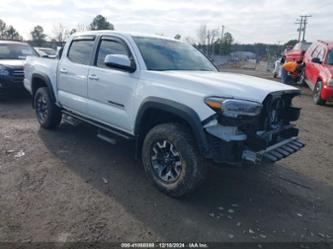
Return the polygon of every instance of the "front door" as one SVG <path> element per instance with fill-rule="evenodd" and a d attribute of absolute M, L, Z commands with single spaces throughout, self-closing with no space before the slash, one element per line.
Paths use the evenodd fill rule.
<path fill-rule="evenodd" d="M 131 127 L 130 116 L 137 83 L 137 77 L 136 72 L 132 73 L 122 70 L 108 67 L 103 63 L 107 54 L 120 54 L 129 56 L 134 63 L 132 55 L 128 46 L 122 39 L 116 37 L 104 36 L 100 40 L 96 55 L 94 66 L 89 69 L 88 84 L 89 112 L 91 117 L 99 121 L 112 126 L 113 127 L 130 133 L 133 131 L 133 127 Z"/>

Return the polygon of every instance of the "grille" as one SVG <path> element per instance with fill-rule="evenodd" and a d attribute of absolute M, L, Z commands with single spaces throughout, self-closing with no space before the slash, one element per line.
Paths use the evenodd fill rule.
<path fill-rule="evenodd" d="M 294 92 L 290 93 L 286 93 L 284 94 L 280 93 L 272 94 L 268 95 L 264 102 L 264 106 L 263 111 L 261 117 L 261 129 L 268 131 L 276 129 L 284 123 L 288 121 L 286 118 L 286 112 L 290 112 L 292 111 L 291 104 L 292 98 L 299 94 L 297 93 L 299 92 Z"/>
<path fill-rule="evenodd" d="M 23 69 L 17 69 L 13 70 L 11 75 L 12 77 L 13 82 L 18 84 L 23 83 L 24 77 L 24 73 Z"/>

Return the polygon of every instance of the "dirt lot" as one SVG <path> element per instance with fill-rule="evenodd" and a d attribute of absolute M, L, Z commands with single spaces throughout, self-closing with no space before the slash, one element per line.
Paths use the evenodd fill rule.
<path fill-rule="evenodd" d="M 314 106 L 308 88 L 302 88 L 303 96 L 296 99 L 296 104 L 304 108 L 298 125 L 301 131 L 301 138 L 307 145 L 302 151 L 272 166 L 238 168 L 224 167 L 220 168 L 210 167 L 209 180 L 195 193 L 182 199 L 172 199 L 162 194 L 148 183 L 140 162 L 134 160 L 132 144 L 122 143 L 116 146 L 108 144 L 96 138 L 94 128 L 85 124 L 75 128 L 63 123 L 57 131 L 48 131 L 40 129 L 35 119 L 29 97 L 12 97 L 0 101 L 0 241 L 127 241 L 199 241 L 250 242 L 333 241 L 333 134 L 332 130 L 333 116 L 333 105 L 325 106 Z"/>

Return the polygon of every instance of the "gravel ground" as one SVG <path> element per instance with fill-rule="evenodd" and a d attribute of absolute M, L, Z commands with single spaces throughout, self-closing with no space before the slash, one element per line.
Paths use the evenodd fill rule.
<path fill-rule="evenodd" d="M 63 123 L 57 131 L 42 130 L 37 123 L 28 96 L 13 96 L 0 101 L 0 241 L 5 242 L 122 241 L 212 241 L 235 242 L 316 242 L 321 241 L 332 242 L 333 230 L 333 155 L 332 151 L 333 137 L 332 127 L 333 119 L 333 105 L 325 106 L 316 106 L 312 103 L 310 91 L 306 88 L 302 88 L 303 96 L 295 100 L 296 104 L 304 109 L 298 125 L 301 131 L 300 137 L 307 144 L 303 150 L 273 165 L 268 166 L 239 168 L 210 166 L 209 179 L 198 191 L 182 199 L 173 199 L 164 195 L 150 185 L 145 176 L 140 162 L 134 160 L 133 144 L 120 142 L 117 146 L 108 144 L 96 138 L 96 129 L 88 125 L 81 125 L 75 128 Z"/>

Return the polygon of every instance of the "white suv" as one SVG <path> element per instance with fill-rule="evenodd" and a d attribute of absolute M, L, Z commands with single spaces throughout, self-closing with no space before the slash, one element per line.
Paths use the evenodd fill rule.
<path fill-rule="evenodd" d="M 206 169 L 203 159 L 210 159 L 222 163 L 239 163 L 246 160 L 256 163 L 277 161 L 299 150 L 304 145 L 297 140 L 298 130 L 292 122 L 299 118 L 300 109 L 292 106 L 292 99 L 300 93 L 298 89 L 290 86 L 249 76 L 218 72 L 214 65 L 194 47 L 183 42 L 163 37 L 107 31 L 93 31 L 73 35 L 67 42 L 59 60 L 28 57 L 25 66 L 25 87 L 31 92 L 38 121 L 45 128 L 56 128 L 62 120 L 74 124 L 83 121 L 99 127 L 98 137 L 113 143 L 120 138 L 133 140 L 136 145 L 137 156 L 142 159 L 145 170 L 152 181 L 163 191 L 172 196 L 180 196 L 193 190 L 204 178 Z"/>

